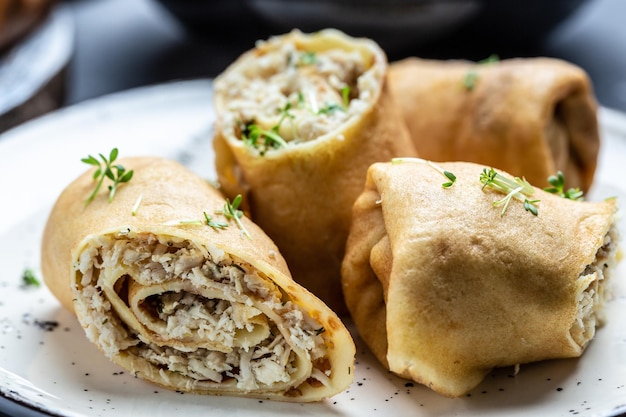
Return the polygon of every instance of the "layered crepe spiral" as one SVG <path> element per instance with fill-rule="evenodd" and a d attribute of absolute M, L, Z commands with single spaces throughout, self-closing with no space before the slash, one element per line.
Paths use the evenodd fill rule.
<path fill-rule="evenodd" d="M 238 395 L 287 401 L 316 401 L 344 390 L 352 381 L 355 349 L 351 337 L 337 316 L 318 299 L 292 280 L 284 260 L 271 240 L 244 216 L 241 220 L 243 229 L 219 214 L 225 203 L 223 197 L 203 180 L 174 161 L 148 157 L 123 159 L 117 162 L 134 171 L 132 181 L 121 185 L 111 204 L 102 190 L 88 206 L 84 202 L 94 186 L 92 170 L 85 173 L 68 186 L 59 197 L 50 215 L 44 233 L 42 251 L 42 270 L 47 285 L 64 306 L 75 312 L 89 339 L 113 361 L 139 377 L 172 389 L 197 393 Z M 210 227 L 204 213 L 213 221 L 229 226 Z"/>
<path fill-rule="evenodd" d="M 555 358 L 577 357 L 582 354 L 602 319 L 602 307 L 607 297 L 606 284 L 616 261 L 618 233 L 615 223 L 616 201 L 590 202 L 573 201 L 535 189 L 532 199 L 538 199 L 536 216 L 526 210 L 522 201 L 512 200 L 504 212 L 492 204 L 506 196 L 482 185 L 479 179 L 484 166 L 470 163 L 441 163 L 436 170 L 428 163 L 406 161 L 398 164 L 378 163 L 369 168 L 365 189 L 354 205 L 354 217 L 342 268 L 343 286 L 347 304 L 360 334 L 379 360 L 394 373 L 421 383 L 446 396 L 457 397 L 475 388 L 492 368 Z M 438 172 L 438 168 L 456 175 L 456 182 L 447 188 L 441 186 L 449 180 Z"/>
<path fill-rule="evenodd" d="M 539 187 L 547 186 L 547 177 L 561 170 L 568 182 L 566 187 L 579 187 L 584 191 L 588 190 L 594 178 L 600 142 L 597 115 L 597 105 L 589 78 L 582 68 L 561 60 L 548 58 L 521 58 L 481 63 L 462 61 L 443 61 L 409 58 L 391 64 L 389 72 L 389 84 L 421 158 L 437 161 L 468 161 L 488 165 L 527 179 L 530 183 Z"/>
<path fill-rule="evenodd" d="M 345 311 L 340 282 L 340 266 L 350 222 L 351 207 L 362 188 L 367 168 L 373 162 L 387 160 L 394 156 L 412 156 L 415 151 L 401 117 L 392 101 L 386 84 L 387 60 L 383 51 L 372 40 L 352 38 L 335 30 L 324 30 L 310 35 L 297 31 L 262 42 L 239 58 L 215 80 L 215 103 L 217 119 L 214 143 L 218 178 L 223 191 L 229 198 L 241 193 L 248 202 L 251 217 L 275 242 L 284 256 L 295 279 L 340 313 Z M 283 142 L 271 139 L 269 135 L 278 136 Z"/>

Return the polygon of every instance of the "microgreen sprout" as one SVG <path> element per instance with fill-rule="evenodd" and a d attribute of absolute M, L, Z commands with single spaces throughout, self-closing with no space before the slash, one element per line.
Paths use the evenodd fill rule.
<path fill-rule="evenodd" d="M 475 88 L 478 77 L 478 73 L 476 68 L 471 68 L 466 74 L 464 80 L 464 84 L 465 88 L 469 91 L 473 90 Z M 479 65 L 489 64 L 499 62 L 499 55 L 493 54 L 488 57 L 484 59 L 477 62 L 478 66 Z"/>
<path fill-rule="evenodd" d="M 86 199 L 85 204 L 89 204 L 95 197 L 100 189 L 106 177 L 109 178 L 114 183 L 108 186 L 109 194 L 109 203 L 113 201 L 117 189 L 120 184 L 130 181 L 134 172 L 133 170 L 127 170 L 120 164 L 113 165 L 118 155 L 118 148 L 113 148 L 110 153 L 108 158 L 100 153 L 99 156 L 102 162 L 97 158 L 91 155 L 81 159 L 82 162 L 97 167 L 97 168 L 93 175 L 93 178 L 97 183 L 91 195 Z"/>
<path fill-rule="evenodd" d="M 274 128 L 277 126 L 275 126 L 270 130 L 260 128 L 259 126 L 253 123 L 246 124 L 242 137 L 243 142 L 248 146 L 259 150 L 262 156 L 268 149 L 277 149 L 281 147 L 288 147 L 287 143 Z"/>
<path fill-rule="evenodd" d="M 27 287 L 40 287 L 41 285 L 40 281 L 36 278 L 36 277 L 33 270 L 29 268 L 27 268 L 23 271 L 22 276 L 22 287 L 26 288 Z"/>
<path fill-rule="evenodd" d="M 292 104 L 288 101 L 283 108 L 278 108 L 277 111 L 279 113 L 280 117 L 277 123 L 268 130 L 264 129 L 253 123 L 245 125 L 242 137 L 243 142 L 248 146 L 258 149 L 262 155 L 270 148 L 275 149 L 288 146 L 287 142 L 279 133 L 281 126 L 286 119 L 290 119 L 292 120 L 296 117 L 290 111 Z"/>
<path fill-rule="evenodd" d="M 489 169 L 485 168 L 480 175 L 480 181 L 483 185 L 482 189 L 489 187 L 506 195 L 503 199 L 493 202 L 493 207 L 502 206 L 501 216 L 503 216 L 510 202 L 514 198 L 523 202 L 524 209 L 534 215 L 538 215 L 538 208 L 534 205 L 540 201 L 527 198 L 533 195 L 534 189 L 525 179 L 517 177 L 511 179 L 503 175 L 498 173 L 492 168 Z"/>
<path fill-rule="evenodd" d="M 317 54 L 313 51 L 305 51 L 300 54 L 299 57 L 298 61 L 296 65 L 313 65 L 319 63 L 319 61 L 317 57 Z"/>
<path fill-rule="evenodd" d="M 138 209 L 141 203 L 143 198 L 143 194 L 139 194 L 139 195 L 136 201 L 131 210 L 131 214 L 132 216 L 136 216 L 138 211 Z"/>
<path fill-rule="evenodd" d="M 344 86 L 343 88 L 342 86 L 341 92 L 342 96 L 343 104 L 344 109 L 347 109 L 349 105 L 350 95 L 351 90 L 349 86 Z"/>
<path fill-rule="evenodd" d="M 205 211 L 203 211 L 203 219 L 186 219 L 176 220 L 165 223 L 165 225 L 172 226 L 201 226 L 206 225 L 216 230 L 222 230 L 228 228 L 228 223 L 216 221 Z"/>
<path fill-rule="evenodd" d="M 452 172 L 444 170 L 442 167 L 436 164 L 431 161 L 420 158 L 408 157 L 403 157 L 399 158 L 392 158 L 392 164 L 396 164 L 406 162 L 423 163 L 428 165 L 448 179 L 448 181 L 444 182 L 442 185 L 443 188 L 450 188 L 456 181 L 456 176 Z"/>
<path fill-rule="evenodd" d="M 564 198 L 576 201 L 584 201 L 583 192 L 578 188 L 570 188 L 567 190 L 565 190 L 565 178 L 563 173 L 559 170 L 556 175 L 553 175 L 548 178 L 548 183 L 552 186 L 544 188 L 544 191 L 551 193 L 556 194 Z"/>
<path fill-rule="evenodd" d="M 325 105 L 325 106 L 318 109 L 317 114 L 331 114 L 335 112 L 336 111 L 343 111 L 344 109 L 342 106 L 336 103 L 329 103 Z"/>
<path fill-rule="evenodd" d="M 224 229 L 228 227 L 228 223 L 223 222 L 219 222 L 212 219 L 212 216 L 208 215 L 208 213 L 207 212 L 203 212 L 204 219 L 207 225 L 213 228 L 213 229 L 220 230 Z"/>
<path fill-rule="evenodd" d="M 216 212 L 216 214 L 221 214 L 225 216 L 228 220 L 234 220 L 244 235 L 250 239 L 252 238 L 240 220 L 243 216 L 243 212 L 239 208 L 242 201 L 242 197 L 239 193 L 233 200 L 232 202 L 227 198 L 222 210 Z"/>

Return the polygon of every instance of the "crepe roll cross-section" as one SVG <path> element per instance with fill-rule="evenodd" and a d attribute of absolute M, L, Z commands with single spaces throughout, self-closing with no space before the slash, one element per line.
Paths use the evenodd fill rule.
<path fill-rule="evenodd" d="M 140 157 L 121 159 L 118 163 L 134 173 L 132 180 L 120 185 L 111 203 L 102 189 L 88 205 L 85 200 L 94 187 L 93 169 L 80 176 L 63 191 L 52 210 L 44 232 L 42 250 L 42 269 L 46 284 L 63 305 L 75 313 L 90 340 L 111 360 L 139 377 L 171 389 L 194 393 L 242 396 L 287 401 L 310 402 L 329 397 L 347 388 L 352 381 L 355 349 L 350 335 L 338 317 L 321 301 L 292 280 L 285 262 L 274 243 L 245 216 L 237 217 L 240 225 L 224 215 L 229 203 L 209 184 L 176 162 L 160 158 Z"/>
<path fill-rule="evenodd" d="M 309 34 L 296 31 L 261 42 L 240 57 L 215 80 L 215 105 L 217 118 L 214 142 L 218 179 L 223 192 L 230 198 L 238 194 L 245 195 L 251 217 L 275 242 L 285 257 L 295 280 L 316 294 L 338 313 L 345 312 L 340 282 L 340 266 L 350 222 L 351 206 L 362 189 L 367 169 L 373 162 L 384 161 L 396 156 L 411 156 L 416 154 L 405 125 L 391 98 L 386 81 L 387 59 L 380 47 L 369 39 L 351 37 L 339 31 L 328 29 Z"/>
<path fill-rule="evenodd" d="M 346 301 L 359 333 L 382 364 L 396 374 L 416 381 L 445 396 L 458 397 L 474 389 L 492 369 L 549 359 L 579 357 L 592 340 L 597 328 L 603 321 L 603 307 L 608 298 L 610 277 L 617 261 L 619 233 L 615 221 L 617 206 L 615 198 L 599 202 L 573 201 L 532 187 L 531 196 L 506 200 L 505 194 L 481 182 L 484 166 L 465 162 L 435 164 L 407 160 L 397 163 L 377 163 L 370 168 L 364 190 L 354 205 L 354 216 L 342 270 Z M 442 172 L 453 173 L 457 181 L 450 181 Z"/>
<path fill-rule="evenodd" d="M 591 187 L 595 173 L 600 143 L 596 101 L 591 81 L 583 69 L 562 59 L 541 58 L 487 59 L 480 63 L 457 60 L 434 60 L 410 58 L 391 63 L 389 73 L 389 84 L 409 130 L 420 157 L 435 161 L 468 161 L 487 165 L 527 179 L 532 184 L 539 187 L 547 186 L 546 179 L 559 170 L 564 173 L 570 187 L 579 187 L 585 192 Z"/>

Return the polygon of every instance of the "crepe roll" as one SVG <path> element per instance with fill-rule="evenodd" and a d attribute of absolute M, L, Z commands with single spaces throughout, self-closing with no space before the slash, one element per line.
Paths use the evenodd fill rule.
<path fill-rule="evenodd" d="M 387 59 L 380 47 L 371 40 L 353 38 L 335 30 L 325 30 L 311 34 L 296 31 L 261 42 L 240 57 L 215 80 L 215 103 L 217 118 L 215 137 L 216 165 L 220 186 L 229 198 L 241 193 L 248 202 L 251 217 L 275 242 L 285 257 L 295 280 L 317 295 L 339 314 L 345 311 L 340 282 L 340 266 L 350 222 L 351 207 L 363 186 L 367 168 L 371 163 L 415 154 L 407 129 L 390 97 L 386 83 Z"/>
<path fill-rule="evenodd" d="M 546 178 L 559 170 L 564 173 L 570 187 L 578 187 L 587 192 L 593 182 L 600 144 L 596 102 L 589 77 L 580 67 L 561 60 L 548 58 L 518 58 L 499 61 L 494 59 L 481 62 L 430 60 L 408 58 L 391 64 L 389 74 L 390 85 L 421 158 L 437 161 L 468 161 L 487 165 L 527 179 L 530 183 L 539 187 L 547 186 Z"/>
<path fill-rule="evenodd" d="M 446 397 L 460 397 L 475 388 L 492 369 L 550 359 L 578 357 L 583 353 L 603 320 L 603 307 L 609 296 L 610 276 L 617 262 L 618 230 L 615 222 L 617 203 L 615 199 L 598 202 L 574 201 L 530 187 L 523 199 L 516 193 L 511 198 L 481 181 L 483 172 L 493 172 L 512 180 L 508 174 L 468 162 L 434 164 L 423 160 L 405 161 L 397 163 L 376 163 L 369 169 L 364 190 L 355 203 L 353 219 L 342 269 L 342 281 L 347 304 L 359 333 L 381 363 L 394 373 L 425 385 Z M 442 173 L 452 174 L 453 181 Z"/>
<path fill-rule="evenodd" d="M 350 335 L 338 317 L 321 301 L 292 280 L 286 264 L 275 245 L 260 229 L 244 216 L 230 217 L 223 215 L 234 206 L 205 181 L 174 161 L 144 157 L 123 159 L 118 163 L 134 173 L 131 181 L 119 185 L 113 200 L 109 202 L 104 187 L 87 206 L 85 200 L 94 187 L 93 171 L 86 172 L 64 190 L 53 207 L 44 232 L 42 248 L 42 269 L 46 284 L 63 305 L 75 313 L 90 340 L 110 359 L 136 376 L 174 390 L 203 394 L 243 396 L 284 401 L 310 402 L 329 397 L 347 388 L 353 379 L 355 347 Z"/>

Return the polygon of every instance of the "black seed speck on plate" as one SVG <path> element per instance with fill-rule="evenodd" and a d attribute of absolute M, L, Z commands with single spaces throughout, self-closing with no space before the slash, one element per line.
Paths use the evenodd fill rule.
<path fill-rule="evenodd" d="M 558 387 L 556 390 L 560 392 L 561 391 L 563 391 L 563 388 L 562 387 Z"/>
<path fill-rule="evenodd" d="M 415 384 L 411 382 L 407 382 L 406 384 L 405 382 L 405 387 L 413 387 L 414 385 Z"/>
<path fill-rule="evenodd" d="M 361 382 L 357 382 L 358 387 L 359 386 L 362 386 L 364 384 Z"/>

